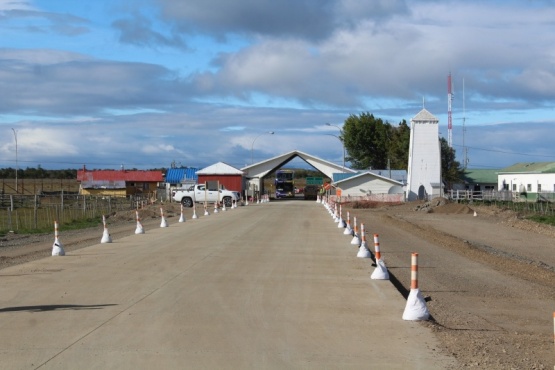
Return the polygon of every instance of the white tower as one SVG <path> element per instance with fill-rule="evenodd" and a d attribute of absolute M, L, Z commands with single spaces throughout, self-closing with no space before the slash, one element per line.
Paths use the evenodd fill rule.
<path fill-rule="evenodd" d="M 442 196 L 441 171 L 441 154 L 439 136 L 438 119 L 425 109 L 422 109 L 411 121 L 408 169 L 407 182 L 407 200 L 427 199 L 427 200 Z"/>

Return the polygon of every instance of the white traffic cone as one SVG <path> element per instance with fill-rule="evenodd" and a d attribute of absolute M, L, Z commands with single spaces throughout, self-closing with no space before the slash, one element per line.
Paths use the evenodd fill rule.
<path fill-rule="evenodd" d="M 135 234 L 144 234 L 145 232 L 143 227 L 140 221 L 140 219 L 138 211 L 136 211 L 136 216 L 137 224 L 135 232 Z"/>
<path fill-rule="evenodd" d="M 112 243 L 112 240 L 107 228 L 106 223 L 105 215 L 102 216 L 103 220 L 103 224 L 104 228 L 103 235 L 101 239 L 101 243 Z"/>
<path fill-rule="evenodd" d="M 198 219 L 198 217 L 196 213 L 196 205 L 194 205 L 193 208 L 193 212 L 192 219 Z"/>
<path fill-rule="evenodd" d="M 225 199 L 222 203 L 222 210 L 223 212 L 227 211 L 226 206 L 226 204 Z"/>
<path fill-rule="evenodd" d="M 208 204 L 204 203 L 204 211 L 205 209 L 204 214 L 204 216 L 208 216 L 210 215 L 208 211 L 207 205 Z"/>
<path fill-rule="evenodd" d="M 347 220 L 344 232 L 342 233 L 345 235 L 352 235 L 353 232 L 350 225 L 350 214 L 351 213 L 347 212 Z"/>
<path fill-rule="evenodd" d="M 355 216 L 354 219 L 354 228 L 353 237 L 351 241 L 351 245 L 360 245 L 361 242 L 359 236 L 358 237 L 357 221 Z"/>
<path fill-rule="evenodd" d="M 62 243 L 59 241 L 58 234 L 58 223 L 56 220 L 54 224 L 55 232 L 55 240 L 53 244 L 52 251 L 52 256 L 64 256 L 65 254 Z"/>
<path fill-rule="evenodd" d="M 160 227 L 163 228 L 168 227 L 168 224 L 166 218 L 164 217 L 163 208 L 160 208 L 161 216 L 161 222 Z"/>
<path fill-rule="evenodd" d="M 403 313 L 402 320 L 428 320 L 429 316 L 429 312 L 427 308 L 425 300 L 420 291 L 418 287 L 418 253 L 412 253 L 411 258 L 411 288 L 407 300 L 405 309 Z"/>
<path fill-rule="evenodd" d="M 180 208 L 181 212 L 179 220 L 180 223 L 185 222 L 186 222 L 185 216 L 184 215 L 183 206 L 182 203 Z"/>
<path fill-rule="evenodd" d="M 473 216 L 476 217 L 477 217 L 477 213 L 478 212 L 474 211 Z"/>
<path fill-rule="evenodd" d="M 218 202 L 214 202 L 214 213 L 219 213 L 219 211 Z"/>
<path fill-rule="evenodd" d="M 371 279 L 380 280 L 389 280 L 389 274 L 384 262 L 381 257 L 379 242 L 379 238 L 378 234 L 374 234 L 375 255 L 376 265 L 375 269 L 371 275 Z"/>
<path fill-rule="evenodd" d="M 364 225 L 365 224 L 361 223 L 361 236 L 362 240 L 357 254 L 357 257 L 362 258 L 370 258 L 371 254 L 367 247 L 367 243 L 366 242 Z"/>

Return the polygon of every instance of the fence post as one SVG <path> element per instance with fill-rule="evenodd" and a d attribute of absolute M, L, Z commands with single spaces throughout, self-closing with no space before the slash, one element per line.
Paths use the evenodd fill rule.
<path fill-rule="evenodd" d="M 12 210 L 9 208 L 7 208 L 8 218 L 9 226 L 9 230 L 13 232 L 12 221 Z"/>
<path fill-rule="evenodd" d="M 39 195 L 35 194 L 34 199 L 34 228 L 36 229 L 38 225 L 38 196 Z"/>

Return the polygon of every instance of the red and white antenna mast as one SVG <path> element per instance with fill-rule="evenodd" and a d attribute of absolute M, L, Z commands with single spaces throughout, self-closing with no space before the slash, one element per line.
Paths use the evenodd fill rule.
<path fill-rule="evenodd" d="M 453 97 L 452 90 L 452 82 L 451 73 L 449 73 L 448 78 L 448 144 L 452 149 L 452 101 Z"/>

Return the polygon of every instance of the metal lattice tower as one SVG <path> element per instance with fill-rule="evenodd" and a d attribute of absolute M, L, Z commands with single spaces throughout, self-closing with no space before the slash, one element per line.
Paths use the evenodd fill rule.
<path fill-rule="evenodd" d="M 452 82 L 451 73 L 449 73 L 448 78 L 448 144 L 451 149 L 453 144 L 452 141 L 452 102 L 453 98 L 452 89 Z"/>

